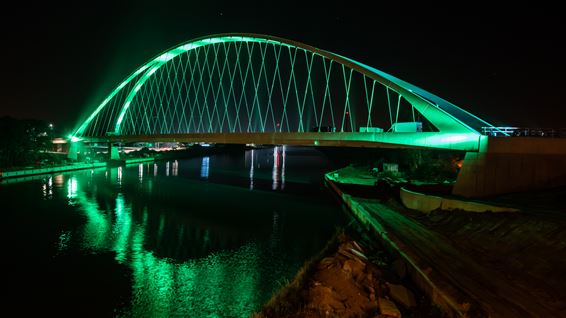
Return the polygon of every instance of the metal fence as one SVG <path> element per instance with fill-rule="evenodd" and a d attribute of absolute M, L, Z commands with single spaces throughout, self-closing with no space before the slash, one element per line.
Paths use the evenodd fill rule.
<path fill-rule="evenodd" d="M 482 134 L 489 136 L 498 137 L 534 137 L 557 138 L 566 138 L 566 128 L 538 128 L 516 127 L 482 127 Z"/>

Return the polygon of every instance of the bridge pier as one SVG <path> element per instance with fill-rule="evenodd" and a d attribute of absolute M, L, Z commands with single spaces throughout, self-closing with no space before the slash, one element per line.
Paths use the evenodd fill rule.
<path fill-rule="evenodd" d="M 113 143 L 109 142 L 108 145 L 108 160 L 119 160 L 120 158 L 119 150 L 119 146 L 115 146 Z"/>
<path fill-rule="evenodd" d="M 453 194 L 471 198 L 487 197 L 497 195 L 516 192 L 525 192 L 566 185 L 566 139 L 556 138 L 514 137 L 491 137 L 483 136 L 480 142 L 480 152 L 467 152 L 453 190 Z"/>
<path fill-rule="evenodd" d="M 70 143 L 69 149 L 68 151 L 67 158 L 70 159 L 74 161 L 79 161 L 83 160 L 85 155 L 87 151 L 87 148 L 83 141 L 75 141 Z"/>

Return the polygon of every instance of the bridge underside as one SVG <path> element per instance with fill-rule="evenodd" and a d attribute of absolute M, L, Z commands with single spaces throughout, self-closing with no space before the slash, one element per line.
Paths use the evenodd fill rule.
<path fill-rule="evenodd" d="M 141 142 L 198 142 L 224 144 L 291 145 L 310 146 L 358 147 L 381 148 L 428 148 L 473 151 L 479 151 L 479 135 L 475 134 L 425 132 L 413 133 L 370 133 L 348 132 L 321 133 L 317 132 L 285 133 L 275 133 L 197 133 L 175 134 L 139 135 L 109 136 L 102 138 L 85 138 L 92 142 L 120 142 L 124 143 Z"/>

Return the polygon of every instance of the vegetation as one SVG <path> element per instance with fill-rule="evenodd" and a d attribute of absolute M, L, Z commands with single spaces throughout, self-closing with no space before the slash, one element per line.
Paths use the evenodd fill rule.
<path fill-rule="evenodd" d="M 30 119 L 17 119 L 10 117 L 0 117 L 0 167 L 11 167 L 40 164 L 47 160 L 53 160 L 50 155 L 45 153 L 51 144 L 53 136 L 53 130 L 48 123 L 40 120 Z"/>
<path fill-rule="evenodd" d="M 379 177 L 404 178 L 432 182 L 454 181 L 459 171 L 464 155 L 464 151 L 456 151 L 432 149 L 389 149 L 377 148 L 373 149 L 363 148 L 351 148 L 346 151 L 343 149 L 322 148 L 320 149 L 337 167 L 351 165 L 358 168 L 367 169 L 373 174 L 377 176 L 379 171 Z M 384 171 L 384 164 L 393 163 L 398 165 L 398 172 Z"/>
<path fill-rule="evenodd" d="M 462 152 L 431 150 L 421 150 L 411 149 L 406 151 L 406 176 L 412 179 L 425 180 L 433 182 L 438 182 L 455 180 L 460 169 L 464 154 Z"/>

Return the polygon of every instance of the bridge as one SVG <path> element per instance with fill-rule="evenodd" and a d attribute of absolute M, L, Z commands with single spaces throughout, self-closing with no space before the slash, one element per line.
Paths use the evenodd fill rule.
<path fill-rule="evenodd" d="M 511 148 L 506 146 L 493 146 L 481 132 L 487 130 L 504 136 L 508 134 L 465 110 L 431 93 L 375 68 L 349 58 L 299 42 L 273 36 L 254 34 L 221 34 L 195 39 L 175 46 L 150 59 L 119 83 L 69 137 L 72 142 L 70 156 L 75 156 L 79 141 L 104 142 L 116 142 L 163 141 L 256 144 L 284 144 L 317 146 L 412 148 L 446 149 L 467 151 L 464 167 L 458 178 L 458 183 L 466 186 L 454 192 L 468 196 L 490 195 L 498 191 L 485 190 L 490 177 L 479 182 L 471 181 L 479 173 L 472 166 L 478 167 L 501 159 L 485 159 L 496 153 L 508 160 L 518 157 L 499 150 Z M 566 151 L 549 150 L 548 155 L 562 158 Z M 539 179 L 545 182 L 554 178 L 553 174 Z M 526 153 L 532 153 L 538 146 L 530 146 Z M 513 150 L 527 149 L 521 146 Z"/>

